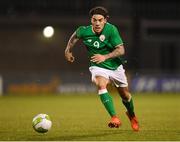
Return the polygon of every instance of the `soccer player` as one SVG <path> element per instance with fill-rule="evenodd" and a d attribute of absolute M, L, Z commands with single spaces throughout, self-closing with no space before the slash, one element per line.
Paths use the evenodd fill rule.
<path fill-rule="evenodd" d="M 91 73 L 92 77 L 92 82 L 97 86 L 98 90 L 98 94 L 102 103 L 107 111 L 111 117 L 111 119 L 108 125 L 111 128 L 118 128 L 121 124 L 121 120 L 117 117 L 112 98 L 110 94 L 107 89 L 107 86 L 110 82 L 114 84 L 118 92 L 122 99 L 122 103 L 123 103 L 127 110 L 126 114 L 131 122 L 131 126 L 134 131 L 138 131 L 139 127 L 137 118 L 135 115 L 133 102 L 132 97 L 128 89 L 128 84 L 124 69 L 122 63 L 122 55 L 124 55 L 125 51 L 122 40 L 119 34 L 118 29 L 114 25 L 107 22 L 109 17 L 108 12 L 104 7 L 95 7 L 90 10 L 89 14 L 91 19 L 91 25 L 87 26 L 81 26 L 73 33 L 68 42 L 65 51 L 65 58 L 70 62 L 74 62 L 75 58 L 72 53 L 72 49 L 78 40 L 82 39 L 87 48 L 90 62 L 90 66 L 89 69 Z"/>

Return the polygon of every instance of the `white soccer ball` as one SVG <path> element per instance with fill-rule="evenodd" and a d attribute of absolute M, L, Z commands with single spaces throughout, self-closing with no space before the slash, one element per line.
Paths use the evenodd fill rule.
<path fill-rule="evenodd" d="M 48 132 L 51 128 L 52 124 L 52 122 L 49 116 L 50 115 L 44 114 L 39 114 L 35 116 L 32 121 L 32 125 L 35 131 L 40 133 L 44 133 Z"/>

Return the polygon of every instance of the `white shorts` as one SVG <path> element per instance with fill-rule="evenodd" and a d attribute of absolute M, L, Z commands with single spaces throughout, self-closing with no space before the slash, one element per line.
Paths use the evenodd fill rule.
<path fill-rule="evenodd" d="M 125 70 L 124 70 L 122 65 L 121 65 L 115 70 L 111 70 L 103 68 L 97 67 L 98 66 L 93 66 L 89 67 L 89 69 L 91 73 L 92 77 L 92 81 L 96 80 L 95 76 L 96 78 L 96 76 L 100 76 L 104 77 L 108 79 L 117 87 L 127 87 L 128 85 L 127 78 L 125 74 Z"/>

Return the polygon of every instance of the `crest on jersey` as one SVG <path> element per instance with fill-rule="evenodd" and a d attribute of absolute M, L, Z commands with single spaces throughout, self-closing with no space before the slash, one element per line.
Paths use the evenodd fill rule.
<path fill-rule="evenodd" d="M 102 43 L 105 39 L 105 35 L 100 35 L 99 38 L 101 42 L 102 40 Z"/>

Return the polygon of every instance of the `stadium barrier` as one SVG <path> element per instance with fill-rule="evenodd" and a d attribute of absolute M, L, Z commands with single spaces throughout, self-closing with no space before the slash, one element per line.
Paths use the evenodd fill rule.
<path fill-rule="evenodd" d="M 131 83 L 131 87 L 130 87 L 132 91 L 137 92 L 180 92 L 180 75 L 141 75 L 136 77 L 136 76 L 132 78 Z"/>
<path fill-rule="evenodd" d="M 22 75 L 8 75 L 1 77 L 0 78 L 0 95 L 5 94 L 23 94 L 28 95 L 28 94 L 32 95 L 43 94 L 50 94 L 57 93 L 55 94 L 81 92 L 85 93 L 88 92 L 96 93 L 97 90 L 95 85 L 91 82 L 90 76 L 89 72 L 82 75 L 82 73 L 78 72 L 74 73 L 70 73 L 66 72 L 67 73 L 51 74 L 39 74 L 34 75 L 30 74 Z M 131 74 L 133 75 L 128 75 L 129 85 L 130 91 L 135 92 L 180 92 L 180 75 L 174 75 L 176 74 L 171 75 L 159 74 L 151 75 L 147 74 L 135 75 Z M 113 85 L 109 85 L 108 88 L 109 91 L 116 91 L 115 87 Z"/>

